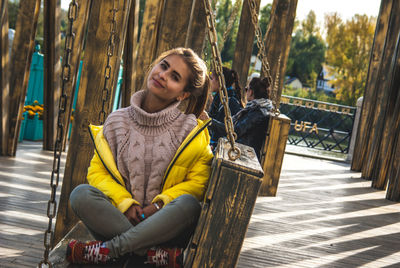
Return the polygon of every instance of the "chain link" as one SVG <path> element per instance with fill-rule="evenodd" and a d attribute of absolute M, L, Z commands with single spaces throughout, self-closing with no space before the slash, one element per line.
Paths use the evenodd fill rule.
<path fill-rule="evenodd" d="M 242 1 L 240 0 L 236 0 L 231 14 L 229 19 L 227 25 L 226 29 L 223 35 L 222 41 L 219 45 L 219 50 L 222 51 L 223 47 L 228 35 L 230 33 L 234 23 L 236 21 L 237 15 L 239 10 L 242 5 Z"/>
<path fill-rule="evenodd" d="M 48 227 L 44 234 L 44 248 L 45 246 L 43 260 L 39 262 L 38 266 L 42 268 L 44 264 L 51 268 L 52 266 L 48 259 L 49 253 L 52 247 L 54 233 L 52 229 L 52 225 L 53 219 L 56 215 L 57 206 L 56 197 L 56 191 L 59 183 L 60 167 L 63 143 L 65 115 L 66 109 L 68 102 L 68 97 L 66 94 L 66 88 L 71 78 L 71 67 L 70 62 L 75 38 L 75 34 L 73 32 L 73 24 L 77 17 L 78 9 L 78 5 L 76 1 L 72 0 L 69 6 L 68 15 L 69 25 L 68 32 L 65 38 L 64 54 L 62 70 L 61 76 L 62 80 L 61 87 L 62 92 L 60 97 L 58 118 L 57 121 L 57 132 L 54 150 L 54 157 L 50 183 L 51 191 L 51 195 L 47 205 Z"/>
<path fill-rule="evenodd" d="M 279 103 L 277 100 L 277 83 L 275 85 L 271 75 L 270 66 L 266 56 L 264 42 L 262 38 L 262 32 L 258 22 L 258 14 L 256 10 L 256 4 L 255 0 L 248 0 L 252 21 L 253 26 L 255 30 L 255 34 L 257 41 L 256 43 L 258 48 L 257 58 L 262 62 L 262 69 L 261 74 L 265 74 L 271 89 L 270 91 L 271 95 L 270 97 L 273 104 L 273 108 L 272 111 L 276 116 L 280 114 L 279 109 Z M 278 73 L 276 77 L 279 77 Z M 278 71 L 279 74 L 279 68 Z"/>
<path fill-rule="evenodd" d="M 217 44 L 217 35 L 215 27 L 214 18 L 210 0 L 204 0 L 205 11 L 206 15 L 206 19 L 208 31 L 207 32 L 209 41 L 211 45 L 212 59 L 212 64 L 214 71 L 218 78 L 220 100 L 223 105 L 225 114 L 224 122 L 228 140 L 231 144 L 231 148 L 229 149 L 228 154 L 229 158 L 233 161 L 240 157 L 241 152 L 239 148 L 235 146 L 235 142 L 236 136 L 233 125 L 231 114 L 228 103 L 228 95 L 223 74 L 222 67 L 222 63 L 219 52 Z"/>
<path fill-rule="evenodd" d="M 99 119 L 100 125 L 104 124 L 107 114 L 108 108 L 106 108 L 108 105 L 111 92 L 109 81 L 111 77 L 112 72 L 111 59 L 114 55 L 115 49 L 116 34 L 117 24 L 116 15 L 118 11 L 119 0 L 114 0 L 113 3 L 113 7 L 111 10 L 112 14 L 112 18 L 110 28 L 110 36 L 108 41 L 107 50 L 107 61 L 106 66 L 104 72 L 104 84 L 102 94 L 102 108 L 99 114 Z"/>

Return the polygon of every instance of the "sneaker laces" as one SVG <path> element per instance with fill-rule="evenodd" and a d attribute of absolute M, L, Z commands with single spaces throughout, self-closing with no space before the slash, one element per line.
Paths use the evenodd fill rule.
<path fill-rule="evenodd" d="M 162 266 L 168 265 L 168 259 L 169 255 L 167 251 L 161 248 L 157 248 L 153 257 L 152 255 L 152 261 L 157 267 Z"/>
<path fill-rule="evenodd" d="M 109 259 L 107 254 L 103 254 L 101 251 L 102 247 L 101 248 L 102 243 L 101 242 L 97 242 L 99 243 L 90 244 L 85 247 L 85 253 L 84 257 L 87 261 L 95 263 L 104 262 L 105 262 Z"/>

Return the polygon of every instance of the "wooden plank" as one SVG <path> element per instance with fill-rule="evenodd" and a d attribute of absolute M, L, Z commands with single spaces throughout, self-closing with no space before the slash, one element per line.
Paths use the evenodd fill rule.
<path fill-rule="evenodd" d="M 186 39 L 190 18 L 192 8 L 193 4 L 193 0 L 188 0 L 184 1 L 178 0 L 168 0 L 164 2 L 164 6 L 161 20 L 160 25 L 160 29 L 158 32 L 157 43 L 156 56 L 160 55 L 163 52 L 173 48 L 180 47 L 184 47 Z"/>
<path fill-rule="evenodd" d="M 10 74 L 11 74 L 9 86 L 13 89 L 10 95 L 9 118 L 9 134 L 7 146 L 7 155 L 11 156 L 15 156 L 17 147 L 23 109 L 27 88 L 33 51 L 37 25 L 40 8 L 40 0 L 33 0 L 31 1 L 20 1 L 16 26 L 11 55 L 11 61 Z"/>
<path fill-rule="evenodd" d="M 60 31 L 60 26 L 61 20 L 60 16 L 61 10 L 60 1 L 54 0 L 44 0 L 43 21 L 44 19 L 44 56 L 43 65 L 44 71 L 43 100 L 44 104 L 43 119 L 43 150 L 54 150 L 54 147 L 56 139 L 57 129 L 58 107 L 61 94 L 60 89 L 60 77 L 61 73 L 60 52 L 60 44 L 61 40 Z"/>
<path fill-rule="evenodd" d="M 229 160 L 227 153 L 230 147 L 229 142 L 225 139 L 220 139 L 212 166 L 212 173 L 210 178 L 209 185 L 202 208 L 201 214 L 187 254 L 184 267 L 235 267 L 254 206 L 258 190 L 261 183 L 262 171 L 253 148 L 241 144 L 237 144 L 242 153 L 240 159 L 233 161 Z"/>
<path fill-rule="evenodd" d="M 378 189 L 385 189 L 389 178 L 388 175 L 394 152 L 394 148 L 393 144 L 395 144 L 396 136 L 398 134 L 400 126 L 400 95 L 399 91 L 400 83 L 400 35 L 398 35 L 396 48 L 391 62 L 390 71 L 388 75 L 389 85 L 385 90 L 387 93 L 387 100 L 385 104 L 383 104 L 384 109 L 382 109 L 380 117 L 378 120 L 382 120 L 381 139 L 376 140 L 377 136 L 374 137 L 373 143 L 371 151 L 378 150 L 380 151 L 376 153 L 376 160 L 370 164 L 374 166 L 370 171 L 372 175 L 372 187 Z"/>
<path fill-rule="evenodd" d="M 107 45 L 110 39 L 110 33 L 113 14 L 113 1 L 102 0 L 92 2 L 89 18 L 85 52 L 76 109 L 75 123 L 72 133 L 65 167 L 64 180 L 62 187 L 57 217 L 55 232 L 55 242 L 58 242 L 76 223 L 77 219 L 70 207 L 68 203 L 70 191 L 78 185 L 86 182 L 86 176 L 91 157 L 93 156 L 93 146 L 88 133 L 88 123 L 99 124 L 101 119 L 100 114 L 105 96 L 103 90 L 105 82 L 105 69 L 107 65 Z M 109 73 L 110 77 L 108 81 L 108 85 L 110 96 L 112 95 L 117 83 L 118 73 L 120 62 L 120 58 L 124 44 L 131 0 L 117 1 L 114 3 L 119 3 L 118 10 L 116 14 L 116 33 L 114 53 L 109 62 L 111 69 Z M 111 109 L 111 98 L 109 96 L 105 104 L 105 113 L 108 114 Z"/>
<path fill-rule="evenodd" d="M 387 132 L 388 137 L 386 140 L 387 147 L 384 147 L 381 154 L 384 155 L 382 169 L 380 171 L 378 179 L 376 183 L 389 182 L 386 198 L 392 201 L 400 201 L 400 94 L 399 90 L 400 82 L 400 39 L 397 39 L 397 45 L 395 59 L 394 73 L 392 78 L 391 87 L 391 91 L 397 92 L 397 96 L 391 96 L 395 102 L 393 109 L 388 111 L 391 117 L 391 120 L 387 122 L 388 128 Z M 387 152 L 384 151 L 385 148 L 389 148 Z"/>
<path fill-rule="evenodd" d="M 290 48 L 291 39 L 294 23 L 297 5 L 298 0 L 274 0 L 272 6 L 270 23 L 269 23 L 265 39 L 266 56 L 270 66 L 270 72 L 273 80 L 275 80 L 277 73 L 279 73 L 279 79 L 277 96 L 277 100 L 278 105 L 283 87 L 283 82 L 285 74 L 286 66 Z M 278 66 L 278 60 L 280 57 L 280 66 Z M 262 72 L 261 76 L 266 76 Z"/>
<path fill-rule="evenodd" d="M 269 122 L 270 126 L 270 130 L 265 140 L 261 156 L 261 166 L 263 167 L 264 173 L 262 184 L 260 188 L 259 195 L 262 196 L 276 196 L 285 150 L 290 128 L 291 119 L 284 115 L 280 115 L 277 117 L 271 117 Z"/>
<path fill-rule="evenodd" d="M 130 106 L 130 98 L 134 90 L 134 83 L 137 69 L 136 64 L 137 54 L 139 22 L 139 0 L 132 0 L 128 23 L 125 43 L 123 57 L 123 78 L 121 88 L 121 107 L 126 107 Z"/>
<path fill-rule="evenodd" d="M 201 57 L 205 43 L 206 31 L 207 27 L 206 22 L 206 18 L 204 2 L 203 0 L 193 0 L 193 3 L 186 37 L 185 46 L 192 49 Z"/>
<path fill-rule="evenodd" d="M 396 46 L 398 35 L 400 31 L 400 17 L 397 15 L 400 11 L 400 1 L 393 2 L 389 23 L 389 27 L 386 36 L 384 53 L 381 62 L 380 74 L 378 76 L 377 83 L 375 87 L 376 95 L 376 102 L 373 113 L 370 113 L 369 126 L 368 131 L 370 136 L 365 145 L 366 148 L 364 162 L 361 171 L 364 178 L 369 180 L 372 179 L 372 171 L 377 168 L 375 164 L 379 151 L 380 142 L 382 138 L 386 111 L 388 105 L 389 89 L 389 85 L 390 81 L 385 74 L 390 72 L 391 63 Z"/>
<path fill-rule="evenodd" d="M 389 21 L 392 8 L 394 2 L 389 0 L 382 0 L 376 26 L 374 39 L 370 59 L 366 85 L 360 119 L 355 144 L 351 166 L 351 170 L 356 171 L 361 171 L 366 155 L 368 141 L 370 138 L 371 119 L 372 115 L 375 111 L 375 109 L 378 91 L 375 89 L 378 82 L 380 71 L 382 67 L 381 61 L 382 61 L 386 44 L 386 36 L 389 25 Z"/>
<path fill-rule="evenodd" d="M 253 48 L 253 43 L 255 35 L 255 31 L 254 27 L 252 23 L 252 19 L 250 11 L 249 0 L 244 0 L 243 4 L 238 32 L 236 40 L 236 45 L 232 64 L 232 68 L 238 72 L 240 85 L 244 88 L 247 84 L 248 73 L 250 65 L 251 56 Z M 256 0 L 257 15 L 259 12 L 260 4 L 260 0 Z M 244 94 L 241 95 L 244 96 Z"/>
<path fill-rule="evenodd" d="M 8 122 L 9 96 L 9 62 L 8 29 L 9 28 L 8 21 L 8 0 L 1 0 L 0 13 L 0 78 L 0 141 L 0 155 L 6 155 L 7 151 L 8 132 L 9 130 L 8 126 Z"/>
<path fill-rule="evenodd" d="M 161 16 L 165 0 L 146 0 L 145 9 L 143 16 L 142 27 L 141 26 L 139 45 L 137 55 L 136 70 L 134 78 L 134 88 L 131 90 L 138 91 L 143 88 L 142 87 L 145 74 L 149 71 L 149 67 L 153 60 L 155 59 L 156 55 L 157 46 L 156 42 L 161 20 Z"/>

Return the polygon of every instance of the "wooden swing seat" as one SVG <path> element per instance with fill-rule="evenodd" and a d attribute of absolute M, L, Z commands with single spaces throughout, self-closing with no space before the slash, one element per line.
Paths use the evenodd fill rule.
<path fill-rule="evenodd" d="M 229 160 L 228 153 L 231 144 L 225 139 L 220 139 L 212 165 L 212 171 L 207 191 L 202 206 L 202 210 L 197 227 L 189 245 L 184 267 L 234 267 L 237 263 L 242 245 L 253 210 L 262 180 L 263 173 L 253 148 L 240 144 L 235 144 L 241 151 L 241 157 L 235 161 Z M 75 226 L 54 248 L 50 253 L 49 260 L 55 268 L 74 267 L 82 267 L 79 265 L 72 265 L 65 259 L 67 243 L 72 239 L 84 241 L 95 240 L 82 222 L 78 222 Z M 127 267 L 127 259 L 100 267 Z M 94 265 L 86 265 L 83 267 L 98 267 Z"/>

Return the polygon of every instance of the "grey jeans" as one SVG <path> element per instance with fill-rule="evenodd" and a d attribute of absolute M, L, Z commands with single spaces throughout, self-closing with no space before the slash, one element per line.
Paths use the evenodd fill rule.
<path fill-rule="evenodd" d="M 200 204 L 197 199 L 188 194 L 178 197 L 148 218 L 135 226 L 132 225 L 125 215 L 112 205 L 108 197 L 96 188 L 87 184 L 83 184 L 76 187 L 72 192 L 70 196 L 70 203 L 72 208 L 76 214 L 98 240 L 106 241 L 106 245 L 110 250 L 110 257 L 117 258 L 131 252 L 140 255 L 144 255 L 147 249 L 153 246 L 165 243 L 187 243 L 188 239 L 192 233 L 197 223 L 201 208 Z"/>

